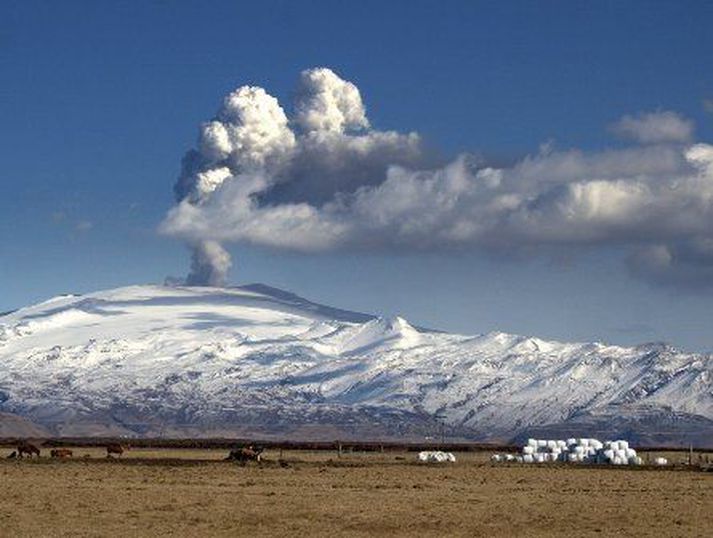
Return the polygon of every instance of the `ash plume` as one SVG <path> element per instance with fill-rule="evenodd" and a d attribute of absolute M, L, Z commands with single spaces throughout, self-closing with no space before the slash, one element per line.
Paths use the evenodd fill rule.
<path fill-rule="evenodd" d="M 652 282 L 678 285 L 682 281 L 713 284 L 713 258 L 709 253 L 713 235 L 713 145 L 694 141 L 694 123 L 674 112 L 662 111 L 626 116 L 611 126 L 613 132 L 631 144 L 593 152 L 547 147 L 508 166 L 492 166 L 471 155 L 458 155 L 449 162 L 434 161 L 416 133 L 376 130 L 368 119 L 359 89 L 327 68 L 305 70 L 300 76 L 294 106 L 289 112 L 262 88 L 246 85 L 226 96 L 215 117 L 201 126 L 197 146 L 185 155 L 175 190 L 177 202 L 164 219 L 161 231 L 184 240 L 194 249 L 190 282 L 194 284 L 223 283 L 230 263 L 225 243 L 250 244 L 309 252 L 340 249 L 385 249 L 438 250 L 453 248 L 530 253 L 615 247 L 623 249 L 630 273 Z"/>
<path fill-rule="evenodd" d="M 191 267 L 190 272 L 186 278 L 185 284 L 191 286 L 224 286 L 227 281 L 227 275 L 231 265 L 231 259 L 229 253 L 217 242 L 208 240 L 200 242 L 192 246 Z"/>

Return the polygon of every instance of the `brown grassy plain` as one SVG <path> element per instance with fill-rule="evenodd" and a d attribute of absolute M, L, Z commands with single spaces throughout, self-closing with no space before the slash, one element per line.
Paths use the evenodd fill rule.
<path fill-rule="evenodd" d="M 278 464 L 278 451 L 268 451 L 264 465 L 251 464 L 243 467 L 221 460 L 227 452 L 222 450 L 132 449 L 118 461 L 107 460 L 100 448 L 78 448 L 73 461 L 15 461 L 3 459 L 10 450 L 0 450 L 0 486 L 0 536 L 371 536 L 375 535 L 424 536 L 713 536 L 713 474 L 686 470 L 629 469 L 555 465 L 538 466 L 490 465 L 485 453 L 458 454 L 457 464 L 417 464 L 413 453 L 352 453 L 338 458 L 333 452 L 284 452 L 285 467 Z"/>

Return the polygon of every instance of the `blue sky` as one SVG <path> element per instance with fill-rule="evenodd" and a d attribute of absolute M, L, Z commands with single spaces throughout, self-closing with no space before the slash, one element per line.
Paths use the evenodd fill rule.
<path fill-rule="evenodd" d="M 156 230 L 173 202 L 172 189 L 184 152 L 195 144 L 198 124 L 214 115 L 223 95 L 244 83 L 264 86 L 282 102 L 289 102 L 300 70 L 325 65 L 359 86 L 374 127 L 416 132 L 446 156 L 472 151 L 496 162 L 512 162 L 552 141 L 559 147 L 594 151 L 618 146 L 607 127 L 625 114 L 670 109 L 695 122 L 696 141 L 713 141 L 713 115 L 705 111 L 704 100 L 713 98 L 713 72 L 707 67 L 713 50 L 713 5 L 707 2 L 359 2 L 263 2 L 259 4 L 236 2 L 41 2 L 9 0 L 0 9 L 0 144 L 2 151 L 0 214 L 0 312 L 64 292 L 83 292 L 129 284 L 162 281 L 165 276 L 186 274 L 189 252 L 180 241 L 159 235 Z M 599 340 L 625 344 L 662 339 L 684 349 L 713 351 L 713 288 L 659 286 L 633 277 L 625 270 L 618 245 L 556 259 L 497 256 L 479 251 L 400 253 L 356 251 L 303 254 L 230 244 L 234 260 L 232 283 L 262 281 L 335 306 L 404 316 L 416 323 L 468 333 L 498 330 L 560 339 Z"/>

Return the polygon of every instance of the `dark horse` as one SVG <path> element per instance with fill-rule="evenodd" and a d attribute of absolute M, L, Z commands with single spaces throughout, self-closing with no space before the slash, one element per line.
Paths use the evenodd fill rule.
<path fill-rule="evenodd" d="M 231 450 L 226 460 L 229 461 L 235 461 L 244 464 L 250 461 L 261 462 L 261 455 L 264 450 L 264 447 L 255 447 L 251 446 Z"/>
<path fill-rule="evenodd" d="M 35 445 L 29 442 L 23 441 L 18 444 L 17 449 L 17 458 L 23 458 L 26 453 L 30 458 L 34 455 L 40 458 L 40 449 Z"/>
<path fill-rule="evenodd" d="M 73 452 L 71 449 L 61 448 L 56 448 L 58 449 L 53 449 L 49 452 L 52 458 L 70 458 L 73 456 Z"/>
<path fill-rule="evenodd" d="M 117 443 L 113 443 L 106 446 L 107 457 L 111 457 L 112 454 L 117 454 L 120 458 L 125 450 L 129 450 L 128 446 L 124 447 Z"/>

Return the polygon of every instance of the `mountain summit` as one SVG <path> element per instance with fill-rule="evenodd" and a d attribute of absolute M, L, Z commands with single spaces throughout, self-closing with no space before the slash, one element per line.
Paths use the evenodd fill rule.
<path fill-rule="evenodd" d="M 441 420 L 452 439 L 507 441 L 529 435 L 567 434 L 573 436 L 626 437 L 639 444 L 680 444 L 713 445 L 713 355 L 681 353 L 661 343 L 628 348 L 595 343 L 561 343 L 501 333 L 467 336 L 435 332 L 412 326 L 405 318 L 384 318 L 324 306 L 269 286 L 255 284 L 233 288 L 134 286 L 83 295 L 63 295 L 0 317 L 0 422 L 13 415 L 51 435 L 208 436 L 249 436 L 324 439 L 422 439 L 438 434 Z"/>

